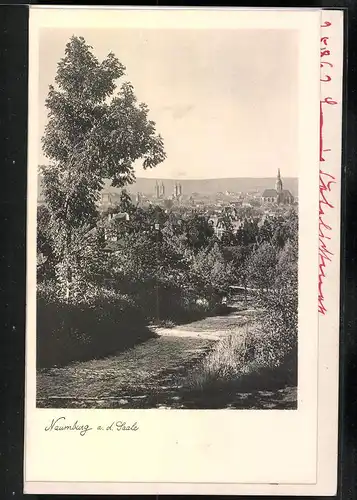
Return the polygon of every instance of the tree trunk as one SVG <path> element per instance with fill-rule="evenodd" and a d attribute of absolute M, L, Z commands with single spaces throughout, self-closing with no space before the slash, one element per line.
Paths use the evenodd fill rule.
<path fill-rule="evenodd" d="M 67 303 L 69 302 L 70 292 L 69 281 L 67 278 L 66 283 L 66 301 Z"/>
<path fill-rule="evenodd" d="M 65 269 L 65 279 L 66 283 L 65 298 L 67 303 L 70 301 L 72 277 L 71 263 L 70 260 L 71 236 L 72 236 L 70 228 L 67 228 L 66 242 L 65 255 L 66 268 Z"/>

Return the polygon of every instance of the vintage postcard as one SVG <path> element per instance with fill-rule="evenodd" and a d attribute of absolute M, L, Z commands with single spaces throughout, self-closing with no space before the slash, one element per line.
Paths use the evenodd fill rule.
<path fill-rule="evenodd" d="M 343 12 L 317 9 L 165 9 L 30 7 L 26 379 L 24 485 L 26 493 L 155 494 L 225 494 L 334 495 L 337 486 L 340 202 L 343 41 Z"/>

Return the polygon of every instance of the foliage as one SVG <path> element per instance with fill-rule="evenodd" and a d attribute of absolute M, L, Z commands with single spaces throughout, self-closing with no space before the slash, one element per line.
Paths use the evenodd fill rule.
<path fill-rule="evenodd" d="M 260 227 L 258 232 L 257 239 L 260 243 L 267 242 L 265 243 L 270 243 L 276 247 L 283 248 L 286 242 L 289 242 L 297 244 L 298 226 L 298 220 L 297 213 L 293 209 L 283 216 L 282 215 L 271 218 L 264 219 L 263 223 Z"/>
<path fill-rule="evenodd" d="M 198 296 L 205 297 L 213 306 L 223 294 L 228 294 L 229 286 L 234 283 L 234 269 L 231 263 L 227 262 L 218 245 L 217 243 L 210 249 L 203 249 L 193 256 L 190 272 L 190 278 L 193 288 Z"/>
<path fill-rule="evenodd" d="M 88 226 L 84 226 L 73 233 L 71 244 L 70 248 L 64 253 L 62 259 L 56 264 L 55 268 L 59 291 L 62 296 L 66 296 L 66 293 L 70 296 L 72 301 L 76 302 L 85 298 L 92 288 L 102 284 L 106 273 L 108 257 L 104 250 L 104 242 L 101 240 L 99 231 L 95 228 L 90 231 Z"/>
<path fill-rule="evenodd" d="M 125 189 L 123 189 L 120 195 L 120 199 L 119 208 L 121 212 L 124 212 L 129 214 L 133 213 L 135 208 L 131 200 L 130 196 Z"/>
<path fill-rule="evenodd" d="M 72 361 L 91 359 L 107 355 L 116 350 L 124 349 L 149 338 L 153 335 L 145 326 L 146 320 L 130 298 L 113 292 L 102 287 L 98 288 L 92 288 L 85 297 L 77 301 L 68 303 L 61 298 L 56 289 L 56 282 L 48 282 L 44 284 L 39 284 L 37 302 L 37 364 L 39 368 L 57 365 L 67 364 Z"/>
<path fill-rule="evenodd" d="M 168 215 L 159 208 L 146 210 L 136 208 L 124 228 L 119 229 L 120 236 L 115 251 L 111 257 L 110 267 L 117 287 L 121 290 L 134 295 L 141 307 L 151 308 L 151 315 L 174 314 L 175 308 L 179 314 L 182 308 L 195 309 L 197 299 L 207 299 L 210 305 L 210 310 L 219 301 L 222 293 L 227 292 L 229 284 L 233 283 L 234 279 L 233 266 L 225 258 L 218 245 L 207 246 L 197 249 L 198 241 L 194 246 L 186 227 L 192 228 L 194 219 L 198 222 L 197 234 L 202 225 L 202 221 L 198 218 L 191 219 L 188 224 L 172 214 Z M 206 236 L 204 232 L 202 239 Z"/>
<path fill-rule="evenodd" d="M 194 213 L 190 215 L 185 217 L 179 227 L 181 232 L 185 235 L 188 247 L 194 251 L 198 251 L 203 248 L 206 248 L 212 241 L 214 235 L 214 231 L 212 227 L 209 223 L 207 217 Z"/>
<path fill-rule="evenodd" d="M 54 267 L 57 262 L 54 250 L 55 245 L 54 240 L 54 232 L 51 226 L 51 215 L 48 209 L 45 205 L 38 206 L 37 215 L 37 279 L 41 281 L 41 280 L 46 278 L 49 279 L 54 277 Z"/>
<path fill-rule="evenodd" d="M 236 240 L 239 245 L 246 246 L 251 245 L 256 243 L 258 234 L 258 225 L 256 219 L 252 219 L 245 217 L 242 225 L 238 230 L 236 236 Z"/>
<path fill-rule="evenodd" d="M 226 246 L 223 244 L 226 242 L 222 242 L 222 251 L 226 260 L 232 264 L 233 270 L 235 278 L 235 284 L 239 284 L 242 286 L 247 286 L 248 282 L 248 272 L 247 265 L 248 259 L 251 253 L 251 246 L 244 246 L 236 244 L 233 247 L 232 245 Z"/>
<path fill-rule="evenodd" d="M 64 58 L 59 62 L 55 81 L 57 88 L 50 86 L 46 104 L 48 111 L 48 121 L 42 141 L 44 154 L 52 163 L 42 167 L 44 195 L 51 220 L 52 236 L 56 235 L 54 249 L 60 263 L 57 268 L 57 275 L 65 288 L 68 299 L 73 280 L 79 279 L 83 266 L 73 267 L 77 262 L 73 248 L 78 245 L 78 231 L 83 238 L 83 228 L 94 228 L 98 219 L 97 203 L 104 178 L 111 179 L 113 186 L 123 186 L 135 180 L 133 164 L 136 160 L 142 159 L 144 168 L 153 168 L 165 158 L 162 138 L 156 134 L 154 122 L 148 119 L 148 106 L 137 102 L 132 85 L 124 81 L 115 97 L 116 80 L 124 76 L 125 68 L 111 52 L 101 63 L 95 57 L 83 38 L 73 36 L 66 46 Z"/>
<path fill-rule="evenodd" d="M 276 267 L 276 277 L 274 286 L 270 293 L 264 294 L 261 298 L 261 304 L 268 312 L 263 321 L 262 328 L 265 332 L 264 357 L 269 357 L 269 364 L 274 365 L 279 365 L 290 352 L 295 349 L 297 345 L 298 323 L 298 270 L 296 254 L 292 243 L 287 243 L 283 249 L 279 252 Z"/>
<path fill-rule="evenodd" d="M 223 398 L 231 401 L 231 396 L 240 393 L 251 393 L 256 405 L 256 390 L 276 391 L 290 385 L 296 386 L 297 382 L 296 378 L 297 356 L 296 345 L 292 345 L 290 350 L 283 349 L 274 335 L 269 335 L 266 331 L 248 326 L 241 335 L 234 334 L 224 337 L 190 374 L 186 383 L 187 398 L 190 400 L 196 396 L 206 398 L 209 393 L 213 402 Z"/>
<path fill-rule="evenodd" d="M 115 228 L 118 239 L 113 245 L 111 252 L 104 252 L 103 242 L 100 238 L 100 223 L 97 230 L 90 232 L 91 238 L 90 244 L 85 245 L 87 231 L 77 231 L 71 256 L 79 261 L 70 267 L 82 266 L 81 275 L 73 281 L 79 285 L 72 290 L 72 305 L 78 311 L 91 307 L 97 307 L 98 301 L 107 302 L 109 310 L 118 297 L 124 297 L 130 311 L 136 311 L 147 321 L 180 321 L 213 312 L 222 295 L 228 293 L 229 285 L 238 283 L 261 290 L 254 304 L 264 310 L 260 331 L 246 336 L 243 359 L 241 348 L 234 341 L 222 344 L 215 362 L 205 369 L 201 376 L 206 380 L 209 372 L 211 378 L 229 378 L 227 373 L 241 373 L 237 367 L 248 366 L 252 363 L 268 367 L 278 366 L 296 349 L 297 331 L 297 257 L 296 250 L 297 238 L 289 238 L 282 249 L 270 242 L 257 243 L 253 245 L 229 245 L 209 239 L 200 250 L 189 244 L 185 225 L 182 218 L 173 212 L 166 213 L 159 206 L 146 209 L 129 205 L 130 220 L 117 220 Z M 53 282 L 47 281 L 41 284 L 41 300 L 51 304 L 59 302 L 64 306 L 62 281 L 58 279 Z M 64 332 L 64 326 L 56 329 L 66 338 L 71 334 Z M 49 284 L 49 292 L 45 292 L 45 283 Z M 109 277 L 110 288 L 106 288 L 106 281 Z M 116 211 L 121 211 L 123 207 L 118 206 Z"/>
<path fill-rule="evenodd" d="M 257 288 L 261 291 L 268 290 L 274 286 L 276 266 L 277 262 L 277 250 L 271 243 L 263 243 L 255 248 L 251 254 L 248 261 L 247 266 L 248 281 L 253 288 Z"/>

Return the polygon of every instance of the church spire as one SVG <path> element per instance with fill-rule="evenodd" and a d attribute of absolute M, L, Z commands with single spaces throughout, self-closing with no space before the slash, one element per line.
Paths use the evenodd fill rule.
<path fill-rule="evenodd" d="M 282 192 L 283 188 L 280 172 L 280 168 L 279 167 L 276 182 L 276 190 L 278 194 Z"/>

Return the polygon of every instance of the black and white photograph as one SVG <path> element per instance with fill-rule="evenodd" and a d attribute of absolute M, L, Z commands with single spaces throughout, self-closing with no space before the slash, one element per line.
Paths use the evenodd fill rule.
<path fill-rule="evenodd" d="M 337 482 L 338 389 L 342 108 L 343 12 L 314 9 L 131 8 L 34 6 L 29 9 L 29 59 L 28 86 L 26 344 L 24 490 L 31 494 L 276 495 L 334 495 Z"/>
<path fill-rule="evenodd" d="M 299 216 L 297 115 L 298 99 L 297 66 L 298 40 L 294 30 L 92 29 L 41 29 L 39 36 L 39 140 L 37 215 L 37 374 L 36 403 L 38 408 L 151 409 L 252 409 L 297 410 L 297 397 Z"/>

